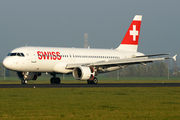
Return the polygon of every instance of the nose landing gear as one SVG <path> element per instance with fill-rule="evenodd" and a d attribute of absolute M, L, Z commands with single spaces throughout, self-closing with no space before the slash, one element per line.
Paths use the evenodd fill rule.
<path fill-rule="evenodd" d="M 21 80 L 21 84 L 27 84 L 29 82 L 26 80 Z"/>

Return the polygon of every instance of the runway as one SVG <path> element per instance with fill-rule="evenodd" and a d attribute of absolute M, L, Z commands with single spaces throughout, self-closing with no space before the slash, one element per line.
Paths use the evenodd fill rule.
<path fill-rule="evenodd" d="M 180 83 L 115 83 L 111 84 L 28 84 L 24 85 L 20 84 L 0 84 L 0 88 L 77 88 L 81 87 L 79 88 L 85 87 L 83 88 L 94 87 L 180 87 Z"/>

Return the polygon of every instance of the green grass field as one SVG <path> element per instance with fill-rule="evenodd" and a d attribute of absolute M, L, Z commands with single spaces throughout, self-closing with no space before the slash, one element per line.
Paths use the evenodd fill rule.
<path fill-rule="evenodd" d="M 125 87 L 127 88 L 14 88 L 0 88 L 0 120 L 8 119 L 46 119 L 73 119 L 77 120 L 81 119 L 83 120 L 90 119 L 88 120 L 95 119 L 107 120 L 114 119 L 133 119 L 142 120 L 146 119 L 159 120 L 180 119 L 180 87 L 154 87 L 148 88 L 144 87 L 140 88 L 131 88 Z"/>

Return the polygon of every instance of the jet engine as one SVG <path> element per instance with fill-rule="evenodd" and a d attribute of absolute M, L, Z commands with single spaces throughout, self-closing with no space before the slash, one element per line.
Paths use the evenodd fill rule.
<path fill-rule="evenodd" d="M 38 76 L 41 76 L 41 73 L 25 72 L 17 72 L 17 74 L 19 78 L 19 79 L 24 80 L 36 80 Z"/>
<path fill-rule="evenodd" d="M 74 68 L 73 72 L 73 76 L 75 79 L 82 80 L 93 80 L 95 75 L 95 72 L 93 67 L 77 66 L 79 67 Z"/>

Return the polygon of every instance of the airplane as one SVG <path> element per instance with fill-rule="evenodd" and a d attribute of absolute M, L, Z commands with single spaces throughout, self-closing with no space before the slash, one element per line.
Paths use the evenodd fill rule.
<path fill-rule="evenodd" d="M 26 46 L 17 48 L 13 50 L 4 58 L 3 63 L 4 67 L 11 70 L 16 71 L 18 76 L 20 79 L 22 84 L 26 84 L 30 80 L 35 80 L 43 73 L 48 73 L 53 76 L 50 80 L 50 84 L 60 84 L 61 81 L 59 77 L 56 77 L 57 74 L 72 74 L 75 79 L 87 81 L 88 84 L 97 84 L 98 80 L 96 76 L 100 73 L 104 73 L 120 69 L 122 69 L 127 66 L 136 64 L 140 64 L 145 65 L 150 62 L 168 59 L 172 59 L 176 60 L 176 55 L 173 57 L 152 57 L 155 56 L 170 55 L 166 53 L 161 54 L 146 55 L 140 52 L 137 52 L 142 18 L 142 15 L 135 15 L 134 18 L 121 43 L 116 49 L 102 49 L 80 48 L 74 48 L 52 47 L 38 47 L 34 46 L 30 47 Z"/>

